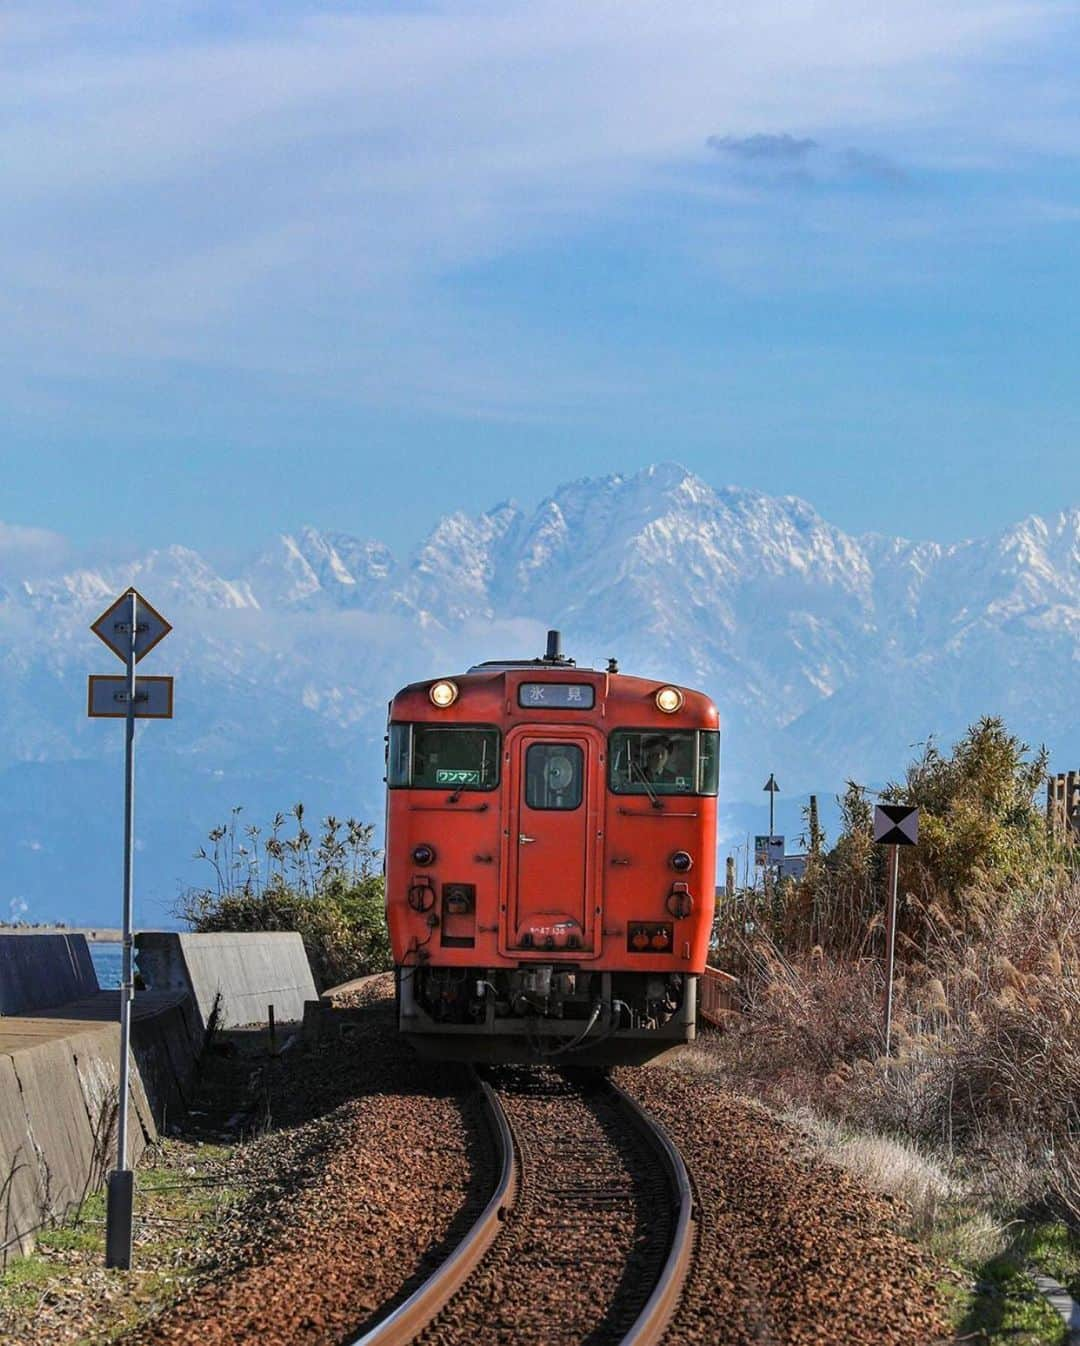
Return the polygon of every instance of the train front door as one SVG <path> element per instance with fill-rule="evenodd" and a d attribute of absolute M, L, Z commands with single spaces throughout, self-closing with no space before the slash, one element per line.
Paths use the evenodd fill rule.
<path fill-rule="evenodd" d="M 584 731 L 562 731 L 555 727 L 523 730 L 510 741 L 511 805 L 508 822 L 509 882 L 506 934 L 509 951 L 554 951 L 572 959 L 593 950 L 595 939 L 597 821 L 603 796 L 597 776 L 602 740 Z"/>

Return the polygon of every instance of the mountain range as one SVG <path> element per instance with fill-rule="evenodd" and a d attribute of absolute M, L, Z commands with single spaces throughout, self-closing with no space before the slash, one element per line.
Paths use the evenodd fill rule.
<path fill-rule="evenodd" d="M 208 878 L 190 858 L 207 831 L 238 804 L 256 822 L 302 798 L 311 812 L 378 820 L 382 811 L 382 738 L 387 700 L 404 681 L 455 672 L 484 659 L 539 655 L 548 626 L 562 629 L 565 650 L 585 665 L 616 656 L 623 670 L 706 688 L 721 709 L 726 842 L 767 826 L 760 783 L 775 770 L 789 832 L 800 831 L 796 802 L 810 790 L 830 799 L 851 778 L 874 784 L 899 775 L 916 745 L 933 734 L 946 744 L 981 714 L 999 714 L 1028 742 L 1049 744 L 1055 770 L 1080 765 L 1080 508 L 1028 519 L 992 536 L 950 544 L 844 533 L 799 498 L 710 485 L 676 464 L 561 485 L 534 511 L 503 502 L 481 514 L 447 514 L 410 557 L 378 541 L 309 527 L 275 538 L 237 574 L 223 575 L 205 557 L 180 545 L 93 567 L 0 564 L 0 766 L 4 778 L 6 874 L 0 889 L 0 916 L 115 923 L 119 868 L 122 734 L 117 725 L 85 718 L 85 674 L 121 670 L 87 627 L 132 582 L 175 626 L 139 671 L 176 675 L 176 718 L 139 727 L 137 883 L 143 921 L 164 923 L 180 889 Z"/>

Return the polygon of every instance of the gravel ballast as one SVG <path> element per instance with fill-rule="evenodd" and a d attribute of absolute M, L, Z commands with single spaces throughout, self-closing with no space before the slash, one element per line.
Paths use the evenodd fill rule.
<path fill-rule="evenodd" d="M 316 1116 L 257 1141 L 239 1163 L 274 1175 L 261 1207 L 253 1205 L 224 1231 L 221 1272 L 126 1340 L 132 1346 L 224 1346 L 328 1346 L 362 1330 L 380 1308 L 411 1291 L 455 1244 L 494 1183 L 489 1148 L 469 1076 L 459 1067 L 418 1063 L 397 1039 L 386 979 L 379 979 L 366 995 L 362 990 L 350 998 L 353 1008 L 369 1000 L 369 1012 L 353 1025 L 349 1037 L 282 1061 L 272 1091 L 275 1121 L 289 1123 L 292 1114 Z"/>
<path fill-rule="evenodd" d="M 826 1346 L 927 1346 L 950 1338 L 946 1312 L 934 1287 L 935 1267 L 920 1249 L 894 1231 L 895 1209 L 837 1168 L 815 1160 L 800 1143 L 797 1134 L 751 1102 L 728 1094 L 706 1078 L 668 1068 L 616 1071 L 616 1080 L 660 1122 L 681 1152 L 697 1189 L 701 1208 L 699 1249 L 666 1346 L 760 1343 Z"/>

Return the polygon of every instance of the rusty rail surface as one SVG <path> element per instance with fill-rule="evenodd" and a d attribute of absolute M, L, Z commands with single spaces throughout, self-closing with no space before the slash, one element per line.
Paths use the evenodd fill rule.
<path fill-rule="evenodd" d="M 693 1258 L 696 1239 L 697 1210 L 690 1178 L 682 1157 L 662 1127 L 629 1095 L 610 1080 L 609 1086 L 617 1096 L 633 1123 L 659 1155 L 667 1173 L 675 1203 L 674 1229 L 671 1248 L 655 1288 L 630 1330 L 623 1339 L 621 1346 L 658 1346 L 671 1323 Z"/>
<path fill-rule="evenodd" d="M 500 1232 L 507 1209 L 512 1203 L 517 1180 L 515 1149 L 507 1118 L 491 1086 L 484 1080 L 479 1085 L 500 1152 L 500 1172 L 494 1193 L 467 1235 L 435 1272 L 383 1320 L 351 1342 L 348 1346 L 404 1346 L 416 1336 L 454 1295 L 472 1273 Z"/>

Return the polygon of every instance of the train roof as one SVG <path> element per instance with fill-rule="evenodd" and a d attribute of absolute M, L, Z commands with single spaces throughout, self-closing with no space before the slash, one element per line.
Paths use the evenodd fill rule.
<path fill-rule="evenodd" d="M 578 665 L 575 660 L 564 657 L 557 661 L 540 658 L 529 660 L 497 660 L 485 661 L 467 668 L 466 673 L 510 671 L 520 669 L 532 669 L 552 671 L 571 670 L 578 672 L 597 672 L 601 671 L 589 666 Z"/>

